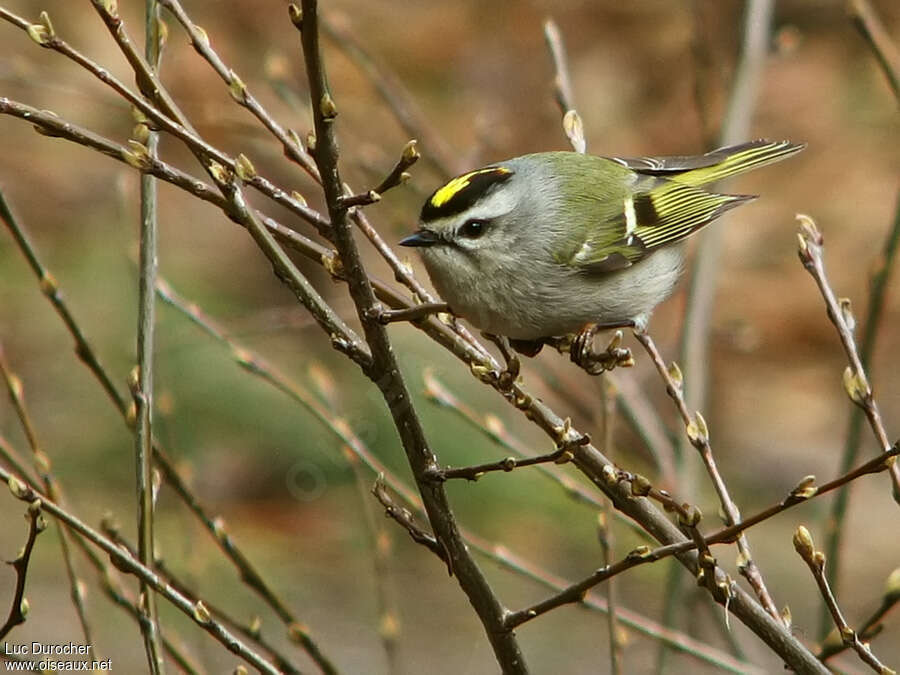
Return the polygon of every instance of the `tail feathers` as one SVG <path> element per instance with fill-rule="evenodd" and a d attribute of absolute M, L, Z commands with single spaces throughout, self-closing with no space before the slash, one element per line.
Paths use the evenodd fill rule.
<path fill-rule="evenodd" d="M 691 170 L 669 177 L 671 181 L 693 186 L 702 186 L 782 160 L 802 150 L 807 144 L 799 144 L 788 141 L 770 141 L 762 139 L 719 149 L 708 154 L 713 155 L 721 155 L 722 160 L 710 166 Z"/>

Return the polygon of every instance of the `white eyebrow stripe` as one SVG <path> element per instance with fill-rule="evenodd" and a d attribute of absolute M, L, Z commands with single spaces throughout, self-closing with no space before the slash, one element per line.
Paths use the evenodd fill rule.
<path fill-rule="evenodd" d="M 627 238 L 630 238 L 637 228 L 637 221 L 633 197 L 629 195 L 624 198 L 624 210 L 626 226 L 625 234 Z"/>

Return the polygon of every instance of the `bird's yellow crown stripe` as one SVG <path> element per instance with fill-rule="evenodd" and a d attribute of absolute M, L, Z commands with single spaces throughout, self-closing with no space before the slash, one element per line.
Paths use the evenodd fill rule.
<path fill-rule="evenodd" d="M 457 177 L 451 180 L 446 184 L 435 192 L 430 201 L 431 205 L 437 209 L 446 203 L 458 193 L 469 185 L 472 178 L 477 175 L 489 173 L 508 174 L 511 170 L 501 167 L 491 167 L 470 172 Z"/>

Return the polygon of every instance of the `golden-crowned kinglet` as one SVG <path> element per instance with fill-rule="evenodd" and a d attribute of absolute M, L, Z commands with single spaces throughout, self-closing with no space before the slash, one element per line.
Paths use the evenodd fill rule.
<path fill-rule="evenodd" d="M 806 146 L 785 141 L 759 140 L 695 156 L 626 158 L 589 156 L 573 152 L 547 152 L 521 156 L 461 175 L 435 191 L 421 210 L 420 229 L 398 243 L 419 248 L 434 286 L 453 311 L 487 333 L 525 341 L 574 334 L 590 324 L 644 327 L 653 308 L 670 294 L 682 268 L 682 240 L 727 211 L 755 197 L 714 193 L 704 188 L 708 184 L 788 157 Z"/>

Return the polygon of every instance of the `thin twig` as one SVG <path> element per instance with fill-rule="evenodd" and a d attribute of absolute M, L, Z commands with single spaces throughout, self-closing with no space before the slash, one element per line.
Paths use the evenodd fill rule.
<path fill-rule="evenodd" d="M 511 451 L 528 460 L 536 456 L 523 442 L 512 435 L 500 419 L 493 415 L 481 415 L 451 392 L 430 370 L 426 370 L 423 377 L 425 395 L 429 401 L 452 411 L 474 428 L 485 435 L 501 447 Z M 577 500 L 601 509 L 605 501 L 593 491 L 584 487 L 581 483 L 555 471 L 550 467 L 538 464 L 536 468 L 544 475 L 560 485 L 566 494 Z M 643 530 L 637 528 L 637 532 L 645 534 Z"/>
<path fill-rule="evenodd" d="M 153 446 L 154 459 L 167 482 L 213 537 L 216 543 L 240 573 L 240 578 L 268 604 L 285 624 L 289 626 L 291 638 L 303 647 L 324 673 L 330 675 L 337 672 L 334 666 L 322 651 L 305 626 L 271 588 L 227 531 L 223 520 L 210 514 L 175 469 L 174 465 L 157 442 Z M 14 239 L 40 282 L 41 289 L 62 319 L 76 343 L 75 351 L 104 389 L 124 420 L 128 414 L 126 401 L 117 388 L 107 370 L 101 363 L 63 297 L 54 276 L 43 264 L 21 225 L 12 213 L 0 191 L 0 217 L 10 230 Z"/>
<path fill-rule="evenodd" d="M 575 109 L 573 90 L 560 30 L 554 19 L 548 19 L 544 22 L 543 30 L 546 43 L 551 55 L 555 70 L 554 83 L 554 96 L 563 117 L 568 111 Z"/>
<path fill-rule="evenodd" d="M 395 503 L 386 489 L 383 474 L 379 475 L 373 486 L 371 492 L 383 507 L 386 515 L 407 531 L 413 541 L 425 547 L 437 556 L 447 565 L 448 573 L 453 574 L 452 564 L 445 549 L 434 535 L 426 531 L 415 522 L 413 515 L 409 510 Z"/>
<path fill-rule="evenodd" d="M 861 365 L 867 373 L 871 372 L 872 358 L 884 308 L 888 284 L 900 244 L 900 191 L 898 191 L 893 223 L 886 236 L 882 250 L 870 279 L 867 313 L 859 355 Z M 839 492 L 832 504 L 829 519 L 831 525 L 827 530 L 824 550 L 829 562 L 826 572 L 829 583 L 837 589 L 842 565 L 842 543 L 850 494 L 849 489 Z M 841 461 L 841 470 L 846 471 L 856 462 L 861 445 L 864 413 L 861 407 L 855 406 L 852 411 Z M 818 635 L 823 639 L 831 626 L 831 618 L 823 606 Z"/>
<path fill-rule="evenodd" d="M 858 632 L 858 638 L 864 642 L 868 642 L 881 633 L 884 627 L 883 620 L 891 611 L 900 605 L 900 567 L 898 567 L 888 577 L 880 605 L 875 610 L 862 624 Z M 824 661 L 842 652 L 848 648 L 848 644 L 844 642 L 838 631 L 833 629 L 824 639 L 818 656 L 820 660 Z"/>
<path fill-rule="evenodd" d="M 6 361 L 2 343 L 0 343 L 0 373 L 5 381 L 17 415 L 23 427 L 31 451 L 33 465 L 39 476 L 45 493 L 55 500 L 60 500 L 61 490 L 51 471 L 51 460 L 39 443 L 35 428 L 25 402 L 23 385 L 20 378 L 13 373 Z M 57 530 L 62 554 L 70 589 L 70 597 L 75 608 L 86 644 L 92 644 L 91 633 L 86 613 L 81 581 L 76 571 L 70 548 L 69 536 L 65 529 L 57 524 Z M 3 451 L 13 468 L 21 473 L 22 466 L 17 460 L 13 462 L 9 454 L 10 448 L 3 447 Z M 6 446 L 6 441 L 0 436 L 0 446 Z M 0 192 L 0 202 L 2 202 L 2 192 Z"/>
<path fill-rule="evenodd" d="M 391 171 L 379 185 L 374 190 L 377 194 L 382 195 L 389 190 L 406 182 L 409 178 L 407 170 L 411 168 L 421 156 L 418 150 L 416 140 L 410 140 L 404 147 L 400 157 Z"/>
<path fill-rule="evenodd" d="M 253 210 L 249 208 L 237 181 L 233 181 L 230 190 L 231 211 L 238 221 L 244 224 L 258 246 L 272 264 L 274 273 L 293 293 L 306 308 L 331 339 L 332 346 L 348 356 L 365 371 L 372 365 L 373 356 L 364 342 L 337 314 L 301 272 Z"/>
<path fill-rule="evenodd" d="M 73 540 L 97 572 L 98 584 L 101 590 L 108 599 L 123 610 L 139 624 L 144 619 L 145 615 L 135 599 L 131 598 L 127 592 L 118 581 L 115 570 L 99 556 L 86 540 L 78 535 L 76 531 L 69 529 L 73 535 Z M 161 629 L 160 634 L 164 649 L 181 670 L 188 675 L 199 675 L 203 672 L 199 665 L 193 662 L 171 638 L 165 631 Z"/>
<path fill-rule="evenodd" d="M 718 280 L 719 258 L 722 245 L 723 227 L 708 227 L 700 235 L 690 275 L 679 351 L 686 378 L 690 385 L 686 392 L 688 407 L 693 410 L 705 408 L 707 399 L 710 328 Z M 742 29 L 741 50 L 718 140 L 719 147 L 743 142 L 749 133 L 751 119 L 755 106 L 764 64 L 768 54 L 774 0 L 749 0 L 745 5 Z M 663 612 L 664 621 L 668 626 L 674 623 L 676 611 L 685 590 L 682 577 L 678 569 L 673 566 L 664 585 L 666 589 Z M 683 491 L 694 492 L 696 482 L 694 465 L 682 461 L 685 454 L 683 436 L 679 436 L 676 448 L 676 459 L 679 465 L 679 485 Z M 666 649 L 660 648 L 657 671 L 662 673 L 665 668 Z"/>
<path fill-rule="evenodd" d="M 674 364 L 667 368 L 651 337 L 642 331 L 635 331 L 635 337 L 644 346 L 666 386 L 667 392 L 673 400 L 685 426 L 686 434 L 690 442 L 697 450 L 716 491 L 725 516 L 726 525 L 734 525 L 741 522 L 740 512 L 731 497 L 714 459 L 705 420 L 698 411 L 693 417 L 686 406 L 682 377 L 679 369 Z M 750 551 L 749 540 L 743 535 L 737 539 L 739 554 L 738 569 L 750 584 L 766 611 L 777 621 L 782 621 L 781 615 L 767 589 Z"/>
<path fill-rule="evenodd" d="M 242 79 L 226 65 L 212 47 L 208 35 L 192 21 L 178 0 L 158 0 L 161 5 L 171 12 L 189 35 L 193 47 L 212 67 L 229 87 L 233 98 L 237 103 L 251 112 L 281 143 L 286 157 L 300 165 L 314 180 L 319 181 L 318 171 L 310 154 L 306 151 L 296 135 L 288 132 L 271 116 L 251 93 Z"/>
<path fill-rule="evenodd" d="M 618 562 L 600 569 L 585 579 L 569 586 L 556 595 L 530 608 L 512 613 L 507 620 L 512 624 L 518 625 L 532 619 L 541 614 L 566 604 L 581 601 L 587 590 L 631 568 L 697 549 L 719 544 L 730 544 L 737 540 L 744 531 L 781 513 L 799 504 L 837 489 L 862 476 L 885 471 L 893 459 L 900 454 L 900 441 L 891 450 L 888 456 L 877 457 L 854 470 L 820 486 L 814 486 L 814 477 L 808 477 L 802 481 L 781 501 L 740 522 L 723 528 L 711 534 L 692 540 L 685 539 L 679 542 L 665 545 L 652 549 L 646 546 L 638 547 Z M 624 479 L 619 475 L 611 475 L 610 480 L 619 483 Z M 632 480 L 630 489 L 634 492 L 635 485 Z"/>
<path fill-rule="evenodd" d="M 108 554 L 117 568 L 142 580 L 230 651 L 261 671 L 273 675 L 278 675 L 278 670 L 213 618 L 200 600 L 192 604 L 186 597 L 169 586 L 152 570 L 141 564 L 136 558 L 103 535 L 89 527 L 73 515 L 23 483 L 4 468 L 0 467 L 0 480 L 17 485 L 10 490 L 17 499 L 30 503 L 40 498 L 42 510 L 62 522 Z"/>
<path fill-rule="evenodd" d="M 392 112 L 405 133 L 414 138 L 421 139 L 426 151 L 425 160 L 433 165 L 442 176 L 446 178 L 459 172 L 458 160 L 448 144 L 439 131 L 434 128 L 420 111 L 406 88 L 393 72 L 375 59 L 365 48 L 353 33 L 349 26 L 349 21 L 346 15 L 336 13 L 320 16 L 320 26 L 324 33 L 356 64 L 371 83 Z"/>
<path fill-rule="evenodd" d="M 292 675 L 299 675 L 300 671 L 291 662 L 287 657 L 262 636 L 260 619 L 256 617 L 247 624 L 236 619 L 223 609 L 209 601 L 205 601 L 205 606 L 210 613 L 264 649 L 272 658 L 277 667 L 284 673 Z M 186 583 L 178 578 L 168 569 L 163 560 L 156 558 L 154 562 L 154 570 L 165 582 L 184 595 L 194 604 L 200 599 L 199 594 Z M 101 522 L 101 531 L 117 545 L 124 548 L 133 556 L 138 556 L 135 548 L 122 534 L 117 521 L 108 513 Z"/>
<path fill-rule="evenodd" d="M 607 606 L 607 630 L 610 654 L 610 672 L 614 675 L 620 675 L 623 671 L 623 658 L 624 644 L 620 633 L 618 615 L 617 584 L 610 578 L 605 585 Z M 603 434 L 603 445 L 612 460 L 613 458 L 613 430 L 616 411 L 617 392 L 606 372 L 599 377 L 599 384 L 601 399 L 601 419 Z M 607 500 L 598 516 L 598 535 L 602 551 L 602 561 L 604 566 L 611 565 L 614 553 L 615 537 L 612 527 L 611 517 L 614 512 L 611 503 Z"/>
<path fill-rule="evenodd" d="M 154 384 L 155 282 L 157 270 L 158 194 L 156 179 L 147 174 L 142 174 L 140 184 L 140 239 L 137 338 L 137 366 L 129 380 L 134 407 L 135 431 L 134 438 L 137 504 L 138 560 L 146 567 L 153 568 L 154 552 L 154 494 L 152 474 L 152 449 Z M 146 619 L 139 622 L 147 655 L 150 674 L 162 675 L 165 671 L 156 598 L 150 586 L 141 580 L 139 605 Z M 145 57 L 153 72 L 158 71 L 162 45 L 159 10 L 156 0 L 145 0 Z M 145 145 L 149 157 L 157 158 L 159 139 L 158 132 L 148 131 Z"/>
<path fill-rule="evenodd" d="M 793 539 L 795 549 L 810 569 L 822 597 L 831 614 L 843 642 L 856 651 L 862 661 L 868 665 L 877 673 L 881 675 L 886 675 L 893 672 L 880 662 L 871 650 L 869 645 L 860 640 L 859 636 L 849 625 L 843 615 L 828 582 L 824 571 L 826 560 L 824 553 L 815 550 L 813 541 L 808 529 L 801 525 L 795 532 Z"/>
<path fill-rule="evenodd" d="M 12 472 L 19 476 L 31 487 L 38 489 L 39 482 L 38 479 L 31 476 L 29 468 L 17 450 L 12 445 L 6 437 L 0 434 L 0 457 L 12 470 Z"/>
<path fill-rule="evenodd" d="M 507 457 L 501 460 L 472 466 L 454 468 L 449 467 L 438 470 L 434 477 L 438 480 L 463 479 L 475 481 L 482 477 L 485 473 L 501 471 L 509 472 L 517 468 L 549 463 L 562 464 L 571 460 L 572 456 L 571 451 L 564 448 L 546 454 L 522 459 L 514 457 Z"/>
<path fill-rule="evenodd" d="M 829 284 L 824 265 L 824 238 L 812 219 L 808 216 L 798 214 L 797 218 L 801 223 L 798 234 L 799 244 L 799 256 L 804 267 L 814 279 L 824 299 L 828 316 L 835 327 L 849 362 L 843 377 L 844 387 L 852 402 L 863 410 L 879 446 L 883 452 L 888 452 L 891 446 L 863 364 L 857 348 L 853 331 L 856 323 L 851 310 L 849 300 L 838 300 Z M 894 499 L 900 504 L 900 467 L 895 462 L 890 468 L 889 473 L 892 482 Z"/>
<path fill-rule="evenodd" d="M 632 377 L 619 377 L 614 373 L 604 374 L 616 391 L 616 404 L 618 409 L 630 428 L 639 436 L 650 455 L 660 474 L 660 483 L 666 488 L 674 488 L 677 483 L 676 479 L 675 444 L 672 439 L 672 433 L 658 414 L 648 396 Z"/>
<path fill-rule="evenodd" d="M 587 151 L 582 120 L 575 108 L 572 86 L 568 68 L 566 55 L 560 31 L 553 19 L 547 19 L 544 24 L 544 36 L 555 68 L 554 87 L 555 98 L 562 114 L 563 129 L 573 148 L 577 152 L 583 154 Z"/>
<path fill-rule="evenodd" d="M 23 549 L 16 559 L 10 562 L 16 573 L 16 584 L 10 609 L 7 619 L 0 628 L 0 640 L 4 639 L 13 628 L 25 622 L 29 607 L 28 601 L 24 596 L 30 559 L 38 534 L 46 528 L 46 522 L 41 514 L 41 501 L 33 496 L 27 510 L 27 516 L 29 520 L 29 529 L 27 539 Z M 6 479 L 13 494 L 19 498 L 16 492 L 31 492 L 19 479 L 7 473 Z"/>

